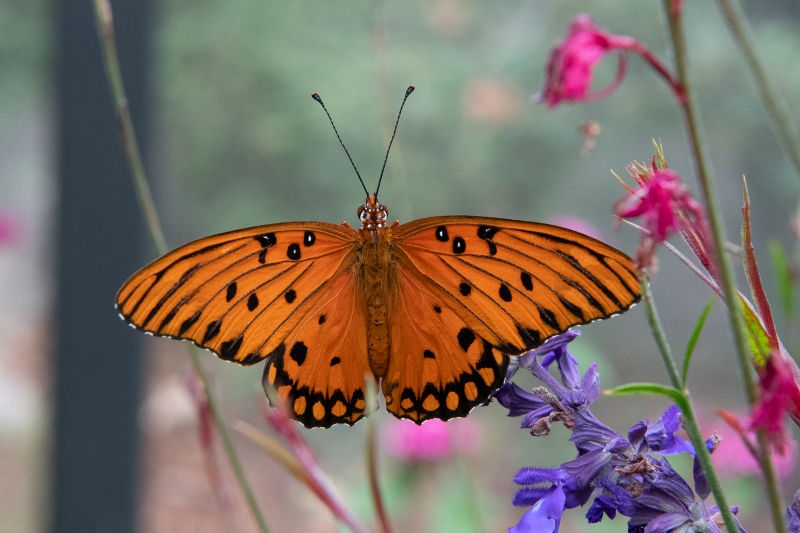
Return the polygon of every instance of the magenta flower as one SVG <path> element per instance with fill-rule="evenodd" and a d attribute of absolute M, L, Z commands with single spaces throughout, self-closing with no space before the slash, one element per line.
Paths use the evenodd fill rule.
<path fill-rule="evenodd" d="M 786 432 L 784 426 L 785 413 L 797 416 L 800 412 L 800 389 L 794 378 L 792 368 L 780 353 L 772 352 L 759 376 L 760 400 L 753 410 L 751 424 L 751 429 L 764 428 L 769 435 L 774 447 L 782 454 L 786 445 L 785 440 Z"/>
<path fill-rule="evenodd" d="M 407 462 L 444 460 L 449 457 L 456 451 L 466 453 L 474 451 L 478 447 L 480 439 L 479 428 L 473 420 L 465 418 L 452 420 L 447 422 L 435 419 L 425 421 L 421 426 L 405 419 L 391 420 L 385 427 L 383 443 L 386 453 Z"/>
<path fill-rule="evenodd" d="M 647 48 L 634 38 L 627 36 L 615 35 L 597 26 L 588 14 L 578 14 L 571 23 L 567 35 L 562 42 L 553 47 L 548 58 L 545 86 L 535 98 L 552 108 L 563 102 L 580 102 L 600 99 L 609 95 L 620 85 L 626 74 L 627 60 L 627 51 L 634 52 L 644 59 L 666 82 L 681 105 L 685 103 L 685 92 L 682 86 L 662 62 Z M 619 53 L 618 69 L 614 80 L 602 90 L 591 92 L 594 67 L 608 54 L 615 51 Z"/>
<path fill-rule="evenodd" d="M 539 100 L 545 103 L 549 108 L 553 108 L 563 101 L 587 101 L 606 97 L 617 88 L 625 76 L 627 59 L 625 49 L 630 48 L 635 41 L 629 37 L 616 36 L 603 29 L 597 27 L 589 15 L 579 13 L 571 23 L 566 38 L 552 49 L 548 59 L 545 85 L 539 96 Z M 619 65 L 616 77 L 606 88 L 596 92 L 590 92 L 594 68 L 605 56 L 617 49 L 620 54 Z"/>
<path fill-rule="evenodd" d="M 710 237 L 703 206 L 693 198 L 682 182 L 678 174 L 667 168 L 659 168 L 654 161 L 650 170 L 633 164 L 629 168 L 629 173 L 640 185 L 617 202 L 614 208 L 615 214 L 621 218 L 631 218 L 642 217 L 642 224 L 649 233 L 643 235 L 635 257 L 640 269 L 654 265 L 656 246 L 663 243 L 672 235 L 679 232 L 684 236 L 703 264 L 715 276 L 715 270 L 708 254 Z"/>
<path fill-rule="evenodd" d="M 0 212 L 0 245 L 12 245 L 17 243 L 21 235 L 21 221 L 15 216 L 8 212 Z"/>

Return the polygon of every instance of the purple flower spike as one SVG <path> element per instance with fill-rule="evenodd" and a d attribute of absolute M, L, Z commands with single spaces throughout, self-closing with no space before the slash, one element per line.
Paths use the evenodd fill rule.
<path fill-rule="evenodd" d="M 787 509 L 785 517 L 787 526 L 789 533 L 800 533 L 800 491 L 796 491 L 793 502 Z"/>
<path fill-rule="evenodd" d="M 693 455 L 695 452 L 693 446 L 685 440 L 675 436 L 675 432 L 680 428 L 680 410 L 677 405 L 672 405 L 666 409 L 661 418 L 648 427 L 645 437 L 650 449 L 663 455 L 672 455 L 680 453 L 689 453 Z"/>
<path fill-rule="evenodd" d="M 519 523 L 507 531 L 510 533 L 557 533 L 559 528 L 562 514 L 564 510 L 566 498 L 560 482 L 551 487 L 537 503 L 528 511 L 523 516 Z"/>
<path fill-rule="evenodd" d="M 605 496 L 600 496 L 595 498 L 594 502 L 587 512 L 586 517 L 589 523 L 599 523 L 605 514 L 611 519 L 615 518 L 617 510 L 612 498 Z"/>

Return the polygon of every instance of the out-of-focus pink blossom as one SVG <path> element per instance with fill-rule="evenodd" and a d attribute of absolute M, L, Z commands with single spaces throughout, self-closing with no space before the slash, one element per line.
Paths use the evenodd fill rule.
<path fill-rule="evenodd" d="M 548 223 L 576 231 L 594 238 L 601 241 L 605 241 L 599 230 L 589 222 L 581 218 L 572 216 L 555 216 L 548 219 Z"/>
<path fill-rule="evenodd" d="M 607 96 L 616 89 L 623 79 L 626 71 L 626 49 L 631 48 L 635 40 L 629 37 L 616 36 L 605 30 L 597 27 L 589 15 L 579 13 L 571 23 L 567 35 L 564 40 L 552 49 L 548 58 L 545 85 L 539 96 L 539 100 L 545 103 L 550 109 L 565 101 L 583 101 L 599 99 Z M 616 77 L 608 87 L 594 93 L 590 92 L 594 68 L 605 56 L 617 49 L 620 53 L 620 60 Z"/>
<path fill-rule="evenodd" d="M 6 212 L 0 212 L 0 245 L 11 245 L 16 244 L 21 236 L 21 222 L 17 217 L 10 213 Z"/>
<path fill-rule="evenodd" d="M 767 432 L 773 445 L 778 452 L 782 451 L 785 445 L 786 435 L 784 424 L 786 414 L 800 415 L 800 389 L 795 381 L 791 366 L 779 352 L 773 352 L 760 372 L 759 377 L 760 400 L 753 410 L 751 425 L 752 429 L 764 428 Z"/>
<path fill-rule="evenodd" d="M 667 168 L 659 169 L 654 162 L 650 170 L 644 171 L 634 165 L 629 168 L 629 172 L 639 184 L 638 188 L 632 190 L 618 201 L 614 208 L 615 214 L 621 218 L 631 218 L 642 217 L 642 224 L 649 234 L 643 234 L 636 255 L 636 260 L 639 268 L 653 266 L 657 245 L 665 241 L 673 234 L 681 232 L 705 266 L 713 273 L 714 269 L 707 252 L 710 236 L 703 207 L 689 193 L 678 174 Z"/>
<path fill-rule="evenodd" d="M 748 439 L 751 446 L 754 446 L 755 436 L 754 432 L 743 427 L 736 415 L 725 412 L 720 414 L 729 426 L 719 426 L 715 432 L 721 439 L 721 443 L 712 455 L 712 460 L 721 476 L 760 475 L 762 471 L 757 461 L 743 439 Z M 785 433 L 783 450 L 773 454 L 773 459 L 778 476 L 784 478 L 793 476 L 796 468 L 798 452 L 798 445 L 789 432 L 784 429 Z"/>
<path fill-rule="evenodd" d="M 410 420 L 402 419 L 391 420 L 384 428 L 383 441 L 383 446 L 387 454 L 408 462 L 427 461 L 435 461 L 449 458 L 454 452 L 469 453 L 473 452 L 480 446 L 480 433 L 478 425 L 471 419 L 453 419 L 447 422 L 435 419 L 428 420 L 421 425 L 417 425 Z"/>

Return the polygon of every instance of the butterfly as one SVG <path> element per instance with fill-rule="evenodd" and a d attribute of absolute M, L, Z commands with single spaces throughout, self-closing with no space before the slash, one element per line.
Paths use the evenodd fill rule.
<path fill-rule="evenodd" d="M 264 388 L 274 388 L 294 418 L 307 427 L 329 427 L 336 423 L 354 424 L 369 411 L 365 376 L 379 380 L 388 412 L 415 422 L 466 416 L 475 406 L 486 403 L 504 381 L 511 356 L 523 354 L 570 327 L 619 314 L 641 299 L 639 282 L 631 259 L 624 253 L 593 238 L 565 228 L 539 223 L 472 216 L 441 216 L 388 224 L 388 208 L 377 201 L 378 187 L 358 209 L 360 228 L 321 222 L 291 222 L 259 226 L 206 237 L 178 248 L 138 271 L 119 290 L 115 303 L 122 318 L 136 328 L 156 335 L 188 340 L 225 360 L 248 366 L 266 360 L 263 376 Z"/>

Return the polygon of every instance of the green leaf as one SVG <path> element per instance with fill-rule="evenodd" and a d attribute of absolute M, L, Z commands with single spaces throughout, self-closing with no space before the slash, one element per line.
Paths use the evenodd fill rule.
<path fill-rule="evenodd" d="M 769 336 L 759 317 L 751 305 L 740 292 L 740 300 L 742 312 L 745 323 L 745 329 L 750 349 L 753 356 L 754 363 L 757 367 L 762 368 L 771 351 Z"/>
<path fill-rule="evenodd" d="M 785 316 L 791 318 L 794 314 L 794 297 L 793 293 L 794 285 L 784 248 L 778 240 L 772 240 L 769 245 L 769 250 L 775 275 L 778 285 L 780 299 Z"/>
<path fill-rule="evenodd" d="M 699 338 L 708 315 L 716 299 L 716 296 L 711 298 L 706 305 L 700 316 L 688 343 L 683 363 L 682 383 L 684 387 L 687 385 L 688 373 L 691 359 L 696 344 Z"/>
<path fill-rule="evenodd" d="M 687 399 L 680 391 L 672 387 L 655 383 L 643 382 L 636 382 L 623 385 L 604 391 L 605 395 L 616 396 L 656 395 L 664 396 L 674 401 L 683 410 L 688 407 Z"/>

